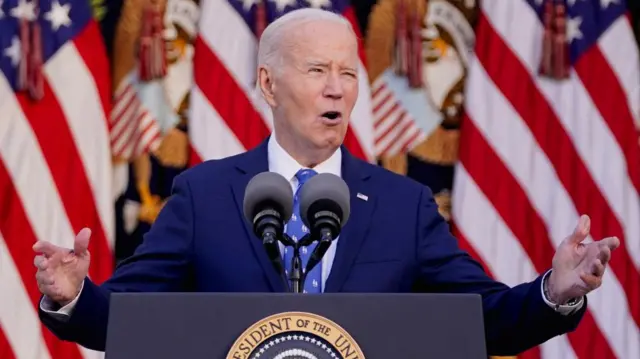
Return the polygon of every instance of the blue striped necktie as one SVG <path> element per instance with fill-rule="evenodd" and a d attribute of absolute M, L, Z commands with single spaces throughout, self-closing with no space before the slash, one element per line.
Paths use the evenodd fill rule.
<path fill-rule="evenodd" d="M 309 232 L 308 228 L 304 225 L 300 216 L 299 199 L 299 194 L 300 190 L 306 181 L 317 174 L 314 170 L 308 169 L 303 169 L 295 173 L 299 183 L 294 196 L 294 210 L 290 221 L 287 223 L 285 232 L 290 236 L 293 241 L 297 241 Z M 321 283 L 322 263 L 320 262 L 308 273 L 304 285 L 304 293 L 320 293 L 322 289 Z M 306 267 L 308 260 L 316 245 L 315 242 L 307 247 L 300 248 L 300 256 L 302 263 L 302 269 Z M 293 256 L 293 248 L 286 246 L 284 258 L 285 265 L 288 275 L 291 270 L 291 263 Z"/>

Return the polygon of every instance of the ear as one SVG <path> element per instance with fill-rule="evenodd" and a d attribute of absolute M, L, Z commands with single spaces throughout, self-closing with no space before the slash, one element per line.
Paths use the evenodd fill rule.
<path fill-rule="evenodd" d="M 258 85 L 266 102 L 272 107 L 276 107 L 276 103 L 274 93 L 275 86 L 274 79 L 274 73 L 268 67 L 264 66 L 260 66 L 258 70 Z"/>

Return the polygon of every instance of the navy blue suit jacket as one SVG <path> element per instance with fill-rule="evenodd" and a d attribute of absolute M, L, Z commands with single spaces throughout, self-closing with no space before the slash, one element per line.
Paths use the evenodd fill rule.
<path fill-rule="evenodd" d="M 431 192 L 428 188 L 408 178 L 356 159 L 343 148 L 342 176 L 351 190 L 351 215 L 340 237 L 334 263 L 324 292 L 427 292 L 480 293 L 483 298 L 487 347 L 490 355 L 511 355 L 525 350 L 558 335 L 575 329 L 587 306 L 573 315 L 562 316 L 544 303 L 541 293 L 541 278 L 511 288 L 488 277 L 479 264 L 459 248 L 446 223 L 440 215 Z M 266 141 L 255 149 L 226 159 L 208 161 L 184 172 L 176 178 L 172 195 L 134 255 L 120 264 L 111 279 L 99 286 L 87 279 L 73 313 L 67 322 L 62 322 L 40 311 L 40 317 L 46 326 L 61 339 L 72 341 L 96 350 L 104 350 L 110 292 L 181 292 L 194 291 L 217 292 L 285 292 L 283 284 L 270 263 L 261 243 L 253 234 L 243 218 L 242 207 L 245 186 L 254 175 L 268 170 Z M 368 195 L 367 201 L 356 198 L 357 193 Z"/>

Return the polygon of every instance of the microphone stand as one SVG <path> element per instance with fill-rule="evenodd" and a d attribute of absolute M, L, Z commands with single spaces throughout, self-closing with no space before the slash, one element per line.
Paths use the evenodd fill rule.
<path fill-rule="evenodd" d="M 291 247 L 293 251 L 293 254 L 291 266 L 291 272 L 288 278 L 284 274 L 284 279 L 287 283 L 286 287 L 289 289 L 289 292 L 296 293 L 303 293 L 303 282 L 301 283 L 303 275 L 302 270 L 302 262 L 300 256 L 300 243 L 292 240 L 290 236 L 286 233 L 282 233 L 279 239 L 286 247 Z"/>
<path fill-rule="evenodd" d="M 280 240 L 285 246 L 293 248 L 293 255 L 291 265 L 291 273 L 289 273 L 288 280 L 292 286 L 288 286 L 291 293 L 303 293 L 304 284 L 308 273 L 319 263 L 333 241 L 333 237 L 331 231 L 327 229 L 323 229 L 319 234 L 320 238 L 316 235 L 308 233 L 297 242 L 293 241 L 286 233 L 282 233 Z M 317 241 L 319 242 L 311 255 L 306 267 L 303 272 L 302 262 L 300 255 L 300 248 L 308 246 Z"/>
<path fill-rule="evenodd" d="M 281 256 L 276 233 L 270 231 L 266 231 L 263 238 L 263 245 L 270 260 L 272 264 L 283 281 L 285 288 L 289 288 L 289 284 L 287 280 Z"/>
<path fill-rule="evenodd" d="M 306 272 L 310 269 L 308 267 L 304 272 L 300 255 L 300 248 L 305 247 L 314 242 L 314 240 L 309 233 L 303 237 L 298 241 L 293 241 L 286 233 L 282 233 L 281 240 L 284 245 L 292 248 L 293 252 L 291 263 L 291 272 L 288 279 L 291 283 L 290 292 L 295 293 L 303 293 L 304 285 L 306 276 Z"/>
<path fill-rule="evenodd" d="M 306 276 L 322 259 L 331 245 L 333 238 L 331 231 L 327 229 L 321 229 L 320 237 L 319 239 L 312 237 L 309 238 L 310 242 L 311 243 L 305 244 L 308 245 L 318 240 L 318 243 L 310 257 L 305 270 L 303 274 L 303 284 L 306 280 Z"/>
<path fill-rule="evenodd" d="M 303 293 L 304 283 L 302 269 L 302 262 L 299 254 L 299 250 L 300 246 L 296 244 L 293 248 L 294 252 L 293 259 L 292 257 L 291 273 L 289 278 L 291 282 L 291 291 L 294 293 Z"/>

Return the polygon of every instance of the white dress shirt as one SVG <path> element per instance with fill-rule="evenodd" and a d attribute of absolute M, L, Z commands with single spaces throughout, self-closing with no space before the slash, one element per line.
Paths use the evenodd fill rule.
<path fill-rule="evenodd" d="M 298 186 L 298 181 L 295 175 L 300 170 L 309 167 L 304 167 L 294 159 L 279 145 L 275 136 L 271 136 L 268 143 L 268 167 L 270 172 L 274 172 L 281 175 L 290 182 L 293 192 L 295 192 Z M 313 168 L 318 174 L 323 173 L 330 173 L 335 175 L 341 177 L 342 154 L 339 147 L 335 153 L 326 160 Z M 335 255 L 338 238 L 334 240 L 322 259 L 321 287 L 321 291 L 324 291 L 326 281 L 329 275 Z M 284 246 L 280 243 L 280 252 L 284 254 Z"/>
<path fill-rule="evenodd" d="M 295 174 L 301 169 L 306 168 L 295 161 L 278 143 L 275 136 L 271 136 L 268 143 L 268 167 L 270 172 L 274 172 L 281 175 L 290 182 L 293 191 L 297 190 L 298 182 Z M 48 297 L 44 296 L 39 306 L 42 310 L 63 321 L 71 314 L 80 294 L 72 301 L 72 302 L 55 311 L 56 305 Z M 582 296 L 576 303 L 563 305 L 557 305 L 549 301 L 548 297 L 544 292 L 545 283 L 551 271 L 551 269 L 545 273 L 542 283 L 541 294 L 544 302 L 559 313 L 564 315 L 568 315 L 576 312 L 585 304 Z M 330 158 L 313 168 L 318 173 L 330 173 L 341 177 L 342 154 L 339 148 Z M 332 243 L 322 260 L 322 277 L 321 290 L 324 291 L 326 281 L 329 275 L 333 262 L 335 256 L 338 237 Z M 280 246 L 281 253 L 284 253 L 284 248 L 282 244 Z"/>

